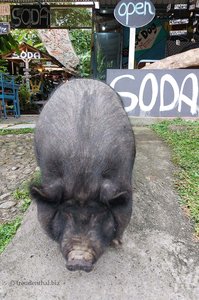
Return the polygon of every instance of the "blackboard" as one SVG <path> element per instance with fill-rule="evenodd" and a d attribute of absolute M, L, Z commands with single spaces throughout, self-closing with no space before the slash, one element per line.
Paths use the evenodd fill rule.
<path fill-rule="evenodd" d="M 18 5 L 14 6 L 11 6 L 11 27 L 14 28 L 29 28 L 42 29 L 49 28 L 50 26 L 50 6 L 48 5 Z"/>
<path fill-rule="evenodd" d="M 137 28 L 142 27 L 150 22 L 155 16 L 155 8 L 153 3 L 149 0 L 121 0 L 117 5 L 114 10 L 114 15 L 117 21 L 123 25 L 124 26 Z"/>
<path fill-rule="evenodd" d="M 107 83 L 121 96 L 125 109 L 130 116 L 151 117 L 199 117 L 199 70 L 195 69 L 184 69 L 162 70 L 115 70 L 111 69 L 107 71 Z"/>

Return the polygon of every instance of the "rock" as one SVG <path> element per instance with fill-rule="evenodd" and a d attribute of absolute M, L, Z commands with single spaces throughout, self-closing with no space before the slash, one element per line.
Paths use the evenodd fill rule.
<path fill-rule="evenodd" d="M 6 202 L 5 202 L 0 205 L 0 209 L 7 209 L 12 207 L 16 205 L 16 202 L 12 201 L 8 201 Z"/>
<path fill-rule="evenodd" d="M 14 166 L 16 167 L 12 167 L 11 170 L 14 171 L 20 168 L 18 167 L 20 166 Z"/>
<path fill-rule="evenodd" d="M 0 201 L 4 200 L 5 199 L 9 196 L 10 196 L 11 193 L 6 193 L 0 196 Z"/>
<path fill-rule="evenodd" d="M 28 168 L 24 170 L 24 174 L 28 175 L 29 174 L 33 171 L 32 170 Z"/>

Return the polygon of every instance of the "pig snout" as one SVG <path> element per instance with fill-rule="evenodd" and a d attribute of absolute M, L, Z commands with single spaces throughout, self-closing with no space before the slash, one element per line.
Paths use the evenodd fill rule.
<path fill-rule="evenodd" d="M 81 270 L 88 272 L 92 271 L 93 267 L 94 260 L 94 256 L 91 250 L 87 249 L 81 249 L 80 247 L 78 248 L 73 250 L 68 254 L 66 266 L 68 270 L 72 271 Z"/>

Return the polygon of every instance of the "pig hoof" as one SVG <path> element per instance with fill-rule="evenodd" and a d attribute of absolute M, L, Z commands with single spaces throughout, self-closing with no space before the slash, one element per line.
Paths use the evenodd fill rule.
<path fill-rule="evenodd" d="M 122 246 L 122 242 L 121 239 L 115 239 L 113 240 L 112 241 L 112 245 L 116 247 L 120 246 L 121 244 Z"/>

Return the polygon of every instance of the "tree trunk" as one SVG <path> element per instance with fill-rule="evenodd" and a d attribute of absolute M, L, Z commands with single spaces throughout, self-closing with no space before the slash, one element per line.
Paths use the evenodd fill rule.
<path fill-rule="evenodd" d="M 160 60 L 144 67 L 142 68 L 145 69 L 170 69 L 189 68 L 195 68 L 199 67 L 199 48 L 195 48 L 197 49 L 192 49 L 182 53 L 167 57 L 167 58 Z"/>

